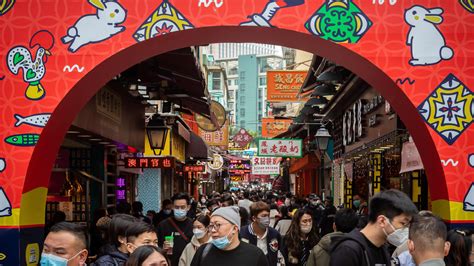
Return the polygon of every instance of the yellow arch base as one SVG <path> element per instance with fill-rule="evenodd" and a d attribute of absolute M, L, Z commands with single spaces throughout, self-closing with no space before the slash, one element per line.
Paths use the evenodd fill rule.
<path fill-rule="evenodd" d="M 9 227 L 28 226 L 43 225 L 45 221 L 45 209 L 47 193 L 48 189 L 43 187 L 32 190 L 26 193 L 22 194 L 21 206 L 22 207 L 20 212 L 20 208 L 16 208 L 12 209 L 12 215 L 7 217 L 2 217 L 0 220 L 0 227 Z M 20 213 L 22 214 L 20 217 Z"/>
<path fill-rule="evenodd" d="M 437 200 L 432 202 L 432 211 L 446 221 L 450 221 L 452 223 L 474 223 L 474 212 L 463 211 L 463 202 L 457 202 L 445 200 Z"/>

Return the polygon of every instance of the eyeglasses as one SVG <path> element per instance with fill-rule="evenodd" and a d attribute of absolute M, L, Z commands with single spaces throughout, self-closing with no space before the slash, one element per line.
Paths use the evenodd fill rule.
<path fill-rule="evenodd" d="M 213 231 L 211 230 L 215 229 L 215 231 L 219 231 L 219 230 L 221 226 L 227 224 L 231 224 L 229 223 L 221 223 L 223 224 L 218 223 L 212 224 L 213 223 L 209 224 L 209 226 L 207 227 L 209 231 Z"/>

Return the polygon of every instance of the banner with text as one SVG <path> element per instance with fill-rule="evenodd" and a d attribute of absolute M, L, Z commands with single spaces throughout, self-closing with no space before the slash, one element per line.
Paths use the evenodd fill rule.
<path fill-rule="evenodd" d="M 280 164 L 281 158 L 277 157 L 269 158 L 271 157 L 254 157 L 252 160 L 252 172 L 250 172 L 254 175 L 279 175 L 280 173 Z"/>
<path fill-rule="evenodd" d="M 258 139 L 258 156 L 275 157 L 302 157 L 302 139 Z"/>
<path fill-rule="evenodd" d="M 205 141 L 208 146 L 218 146 L 223 150 L 227 150 L 228 146 L 229 135 L 228 132 L 229 127 L 228 126 L 228 122 L 226 122 L 224 126 L 219 129 L 215 131 L 211 132 L 206 131 L 199 128 L 199 136 Z"/>
<path fill-rule="evenodd" d="M 272 138 L 278 135 L 287 131 L 289 127 L 292 123 L 292 119 L 284 119 L 266 118 L 262 118 L 262 137 L 267 138 Z"/>
<path fill-rule="evenodd" d="M 305 71 L 297 71 L 280 70 L 276 71 L 267 71 L 267 102 L 301 102 L 306 99 L 297 97 L 298 93 L 306 78 L 307 72 Z"/>

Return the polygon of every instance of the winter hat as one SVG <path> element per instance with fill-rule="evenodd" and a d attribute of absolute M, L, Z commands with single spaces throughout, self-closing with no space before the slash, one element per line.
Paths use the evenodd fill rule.
<path fill-rule="evenodd" d="M 225 219 L 231 223 L 238 226 L 239 230 L 240 230 L 241 223 L 241 219 L 239 211 L 239 208 L 235 206 L 229 206 L 227 207 L 221 207 L 216 210 L 212 213 L 211 217 L 218 216 L 219 216 Z"/>

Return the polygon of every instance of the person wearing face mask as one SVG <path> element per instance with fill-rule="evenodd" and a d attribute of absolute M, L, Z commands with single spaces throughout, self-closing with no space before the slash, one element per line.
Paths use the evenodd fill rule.
<path fill-rule="evenodd" d="M 86 248 L 86 238 L 84 230 L 79 226 L 75 224 L 66 222 L 61 222 L 52 226 L 44 242 L 40 263 L 41 266 L 79 266 L 86 265 L 85 262 L 88 256 L 88 252 Z"/>
<path fill-rule="evenodd" d="M 360 232 L 356 229 L 335 242 L 331 252 L 330 265 L 338 266 L 339 265 L 355 266 L 370 265 L 390 265 L 390 256 L 386 244 L 387 242 L 395 246 L 399 246 L 407 240 L 408 236 L 408 227 L 413 216 L 417 214 L 417 208 L 406 194 L 397 190 L 391 189 L 379 193 L 372 199 L 369 205 L 369 222 Z"/>
<path fill-rule="evenodd" d="M 126 233 L 126 241 L 127 241 L 126 245 L 128 253 L 131 254 L 140 246 L 147 245 L 158 246 L 158 239 L 154 227 L 149 224 L 140 221 L 140 222 L 134 224 L 127 229 Z"/>
<path fill-rule="evenodd" d="M 181 255 L 186 245 L 190 242 L 193 235 L 193 221 L 186 215 L 190 208 L 190 199 L 187 193 L 176 193 L 172 198 L 173 204 L 173 216 L 163 221 L 158 225 L 157 230 L 159 245 L 161 247 L 170 255 L 171 266 L 177 266 Z M 172 238 L 174 242 L 169 241 L 165 241 L 165 237 Z"/>
<path fill-rule="evenodd" d="M 206 215 L 199 215 L 195 220 L 193 224 L 193 232 L 194 236 L 192 237 L 191 241 L 185 248 L 180 258 L 179 262 L 179 266 L 190 266 L 193 258 L 195 254 L 197 249 L 202 245 L 210 242 L 210 235 L 207 228 L 210 222 L 210 217 Z"/>
<path fill-rule="evenodd" d="M 354 209 L 359 216 L 367 216 L 368 214 L 368 207 L 367 202 L 365 196 L 359 194 L 355 194 L 353 198 L 353 203 Z"/>
<path fill-rule="evenodd" d="M 318 229 L 313 220 L 313 214 L 311 210 L 312 209 L 304 208 L 297 211 L 294 215 L 289 229 L 283 240 L 283 253 L 286 257 L 286 265 L 295 266 L 301 266 L 306 265 L 307 261 L 308 261 L 311 249 L 319 242 Z"/>
<path fill-rule="evenodd" d="M 253 245 L 240 241 L 239 236 L 240 224 L 241 220 L 239 214 L 239 208 L 235 206 L 222 207 L 213 212 L 208 229 L 212 239 L 210 243 L 201 246 L 196 252 L 190 266 L 224 265 L 227 266 L 267 266 L 268 264 L 266 257 L 260 249 Z"/>
<path fill-rule="evenodd" d="M 115 214 L 112 218 L 110 222 L 108 231 L 109 237 L 109 244 L 103 247 L 103 255 L 96 260 L 93 265 L 123 265 L 128 258 L 129 253 L 127 249 L 126 230 L 127 232 L 128 228 L 140 221 L 136 218 L 127 214 Z"/>
<path fill-rule="evenodd" d="M 278 231 L 270 227 L 270 207 L 263 201 L 254 202 L 250 207 L 250 212 L 252 223 L 242 228 L 240 232 L 241 240 L 256 246 L 261 249 L 266 256 L 268 260 L 269 265 L 273 266 L 280 265 L 282 260 L 285 259 L 279 250 L 282 242 L 281 236 Z"/>

